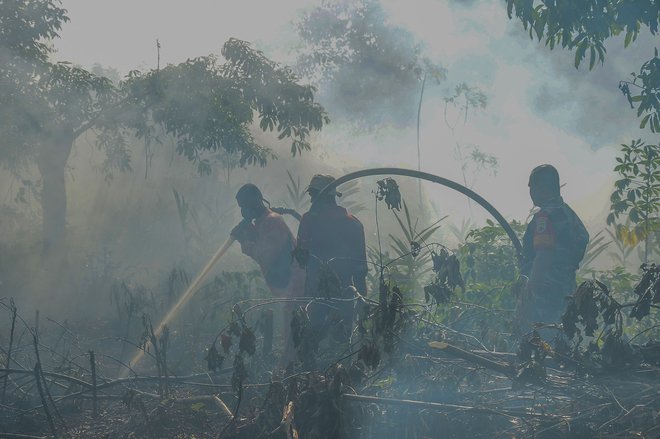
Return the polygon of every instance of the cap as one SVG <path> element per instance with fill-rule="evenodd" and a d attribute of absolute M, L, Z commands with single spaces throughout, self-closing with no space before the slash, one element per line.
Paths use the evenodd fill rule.
<path fill-rule="evenodd" d="M 335 180 L 333 176 L 325 174 L 315 174 L 312 178 L 308 186 L 305 191 L 308 192 L 313 189 L 319 191 L 320 191 Z M 334 190 L 334 195 L 341 196 L 341 192 Z"/>
<path fill-rule="evenodd" d="M 559 174 L 557 170 L 554 166 L 547 164 L 543 164 L 536 167 L 531 171 L 529 179 L 529 184 L 535 183 L 546 184 L 552 187 L 559 188 L 560 184 Z"/>

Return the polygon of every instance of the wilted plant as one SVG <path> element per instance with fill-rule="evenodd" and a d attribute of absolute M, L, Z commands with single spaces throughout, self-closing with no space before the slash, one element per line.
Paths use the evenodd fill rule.
<path fill-rule="evenodd" d="M 140 344 L 141 349 L 148 351 L 150 345 L 153 350 L 153 355 L 155 359 L 159 381 L 159 394 L 161 398 L 165 396 L 169 393 L 168 381 L 167 354 L 169 342 L 169 329 L 167 325 L 164 326 L 159 337 L 155 333 L 149 314 L 143 314 L 142 318 L 143 328 L 143 333 L 141 337 Z"/>
<path fill-rule="evenodd" d="M 418 292 L 426 281 L 426 277 L 431 271 L 431 251 L 427 242 L 440 227 L 439 223 L 443 221 L 446 217 L 441 218 L 432 224 L 418 231 L 417 226 L 417 221 L 413 222 L 407 204 L 403 201 L 403 218 L 393 211 L 401 232 L 402 238 L 390 233 L 389 237 L 392 241 L 391 247 L 394 253 L 392 260 L 384 264 L 391 268 L 391 275 L 398 285 L 408 291 Z"/>

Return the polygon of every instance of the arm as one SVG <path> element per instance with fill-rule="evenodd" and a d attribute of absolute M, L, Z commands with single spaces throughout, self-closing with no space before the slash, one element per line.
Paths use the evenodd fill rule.
<path fill-rule="evenodd" d="M 240 243 L 242 252 L 248 256 L 252 257 L 254 260 L 255 246 L 257 236 L 256 229 L 252 222 L 244 219 L 238 225 L 234 227 L 230 233 L 230 236 Z"/>

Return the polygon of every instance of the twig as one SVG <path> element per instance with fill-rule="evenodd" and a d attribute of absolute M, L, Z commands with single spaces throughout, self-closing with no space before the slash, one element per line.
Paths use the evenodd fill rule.
<path fill-rule="evenodd" d="M 57 439 L 57 431 L 52 417 L 48 408 L 47 403 L 42 386 L 41 381 L 41 376 L 40 369 L 41 371 L 41 366 L 39 362 L 37 362 L 34 369 L 34 374 L 38 391 L 42 404 L 42 406 L 46 415 L 50 430 L 53 436 Z"/>
<path fill-rule="evenodd" d="M 40 380 L 43 380 L 44 387 L 43 389 L 39 388 L 39 393 L 45 393 L 53 407 L 54 410 L 58 418 L 66 428 L 66 424 L 57 407 L 48 389 L 46 381 L 41 367 L 40 365 L 39 370 L 39 375 L 37 378 L 37 383 L 38 387 L 42 385 Z M 38 326 L 36 326 L 33 335 L 33 339 L 37 364 L 41 365 L 40 356 L 38 346 Z M 38 311 L 37 313 L 37 324 L 38 322 Z"/>
<path fill-rule="evenodd" d="M 351 401 L 370 403 L 394 405 L 407 406 L 430 409 L 443 412 L 452 411 L 461 411 L 503 416 L 507 417 L 524 418 L 537 418 L 562 420 L 566 418 L 565 416 L 543 414 L 532 412 L 523 412 L 507 410 L 498 410 L 482 407 L 477 407 L 419 401 L 389 398 L 384 398 L 362 395 L 357 395 L 345 393 L 341 395 L 343 399 Z"/>
<path fill-rule="evenodd" d="M 94 351 L 89 350 L 89 355 L 91 371 L 92 387 L 92 397 L 93 417 L 96 418 L 98 417 L 97 394 L 96 366 L 95 357 Z"/>
<path fill-rule="evenodd" d="M 0 433 L 0 438 L 7 439 L 15 439 L 13 438 L 22 439 L 46 439 L 46 437 L 42 436 L 37 436 L 21 434 L 13 433 Z"/>
<path fill-rule="evenodd" d="M 229 421 L 222 430 L 218 436 L 218 438 L 222 438 L 224 433 L 234 424 L 237 418 L 238 413 L 243 397 L 243 385 L 242 380 L 239 384 L 238 394 L 238 398 L 235 409 Z"/>
<path fill-rule="evenodd" d="M 10 337 L 6 360 L 6 368 L 8 369 L 10 366 L 12 349 L 14 336 L 17 308 L 15 305 L 13 298 L 10 300 L 10 304 L 12 316 L 11 322 Z M 1 403 L 5 404 L 5 400 L 7 384 L 8 380 L 8 373 L 4 378 L 2 393 Z"/>

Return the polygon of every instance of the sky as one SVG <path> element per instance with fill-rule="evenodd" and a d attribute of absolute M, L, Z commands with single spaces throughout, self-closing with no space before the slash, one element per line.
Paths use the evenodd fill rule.
<path fill-rule="evenodd" d="M 606 63 L 590 72 L 584 67 L 577 71 L 573 66 L 573 53 L 559 50 L 551 51 L 529 38 L 519 23 L 507 19 L 504 1 L 495 0 L 411 0 L 406 2 L 382 0 L 392 24 L 406 28 L 422 43 L 424 54 L 448 68 L 447 82 L 434 89 L 430 87 L 423 102 L 420 132 L 422 170 L 460 181 L 464 178 L 455 155 L 456 145 L 475 145 L 498 159 L 497 173 L 481 172 L 467 175 L 475 189 L 509 218 L 524 219 L 531 207 L 526 186 L 529 170 L 541 163 L 553 163 L 562 177 L 564 198 L 594 227 L 603 227 L 611 185 L 614 179 L 612 170 L 618 145 L 643 135 L 636 118 L 617 89 L 617 83 L 652 55 L 653 39 L 644 36 L 631 48 L 624 50 L 622 40 L 610 41 Z M 59 58 L 90 67 L 97 62 L 126 74 L 130 69 L 154 69 L 157 64 L 156 38 L 161 43 L 160 66 L 211 53 L 219 54 L 222 45 L 230 36 L 250 41 L 275 61 L 290 63 L 296 38 L 292 23 L 304 8 L 312 7 L 314 2 L 299 0 L 268 2 L 253 0 L 231 1 L 192 0 L 187 2 L 167 2 L 151 0 L 62 0 L 71 20 L 65 25 L 56 46 Z M 382 128 L 375 133 L 357 134 L 340 125 L 330 124 L 315 140 L 313 146 L 339 165 L 350 168 L 389 166 L 416 167 L 416 128 Z M 444 121 L 444 97 L 453 85 L 463 81 L 480 87 L 488 97 L 488 106 L 483 110 L 470 114 L 467 122 L 450 129 Z M 446 212 L 465 206 L 464 201 L 439 188 L 425 186 Z"/>

